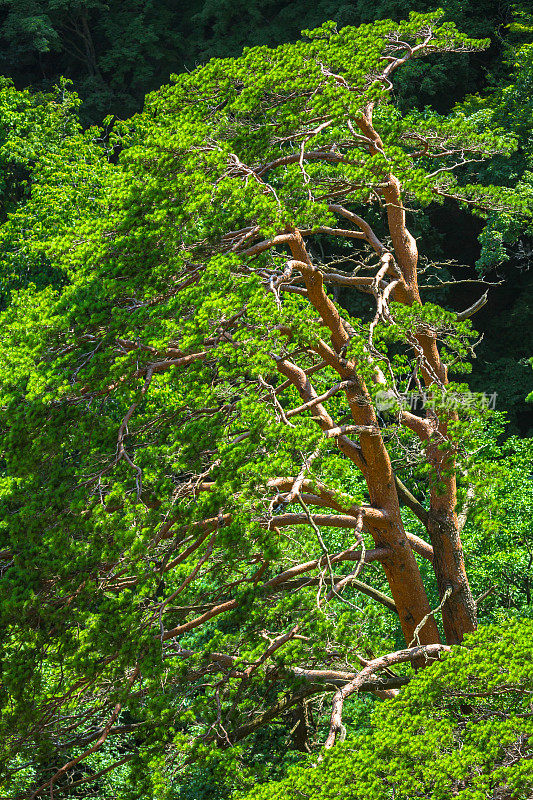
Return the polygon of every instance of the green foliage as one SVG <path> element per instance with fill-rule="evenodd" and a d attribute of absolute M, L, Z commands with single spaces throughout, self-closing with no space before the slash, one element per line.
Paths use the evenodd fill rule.
<path fill-rule="evenodd" d="M 387 702 L 374 711 L 370 731 L 334 747 L 318 766 L 292 768 L 283 782 L 265 784 L 246 794 L 236 794 L 235 798 L 279 800 L 338 797 L 342 800 L 410 800 L 415 797 L 437 800 L 479 800 L 490 797 L 511 797 L 515 800 L 528 800 L 533 788 L 531 761 L 532 722 L 530 713 L 533 684 L 530 656 L 533 645 L 533 623 L 515 622 L 500 626 L 483 627 L 438 663 L 424 669 L 394 701 Z"/>
<path fill-rule="evenodd" d="M 51 284 L 59 286 L 64 278 L 61 270 L 51 265 L 46 251 L 50 240 L 61 235 L 61 231 L 79 214 L 79 208 L 87 204 L 96 214 L 96 208 L 93 200 L 96 189 L 95 182 L 100 182 L 105 174 L 105 153 L 95 141 L 98 135 L 95 130 L 82 134 L 78 117 L 79 101 L 64 81 L 53 93 L 46 95 L 17 90 L 5 79 L 0 86 L 0 161 L 2 172 L 0 219 L 0 308 L 6 308 L 12 291 L 34 284 L 39 290 Z"/>
<path fill-rule="evenodd" d="M 0 480 L 0 547 L 8 563 L 0 579 L 0 654 L 2 662 L 0 749 L 5 792 L 31 792 L 98 737 L 108 720 L 127 736 L 119 753 L 111 733 L 105 749 L 86 760 L 90 774 L 72 770 L 57 787 L 58 792 L 128 754 L 118 789 L 113 777 L 94 778 L 101 796 L 170 799 L 189 768 L 192 780 L 202 762 L 226 791 L 244 762 L 240 788 L 250 783 L 255 744 L 228 749 L 228 724 L 234 745 L 262 712 L 306 688 L 295 669 L 300 664 L 353 665 L 358 651 L 391 649 L 401 636 L 396 616 L 352 587 L 325 607 L 314 585 L 282 593 L 267 591 L 264 582 L 299 562 L 319 559 L 324 552 L 314 529 L 302 522 L 286 531 L 269 526 L 275 508 L 268 480 L 298 474 L 307 455 L 316 453 L 308 479 L 326 482 L 346 505 L 367 500 L 363 478 L 307 414 L 284 419 L 302 400 L 292 386 L 275 402 L 277 360 L 297 356 L 305 369 L 315 366 L 309 349 L 324 333 L 315 311 L 303 294 L 272 291 L 288 260 L 282 249 L 244 254 L 234 247 L 231 231 L 241 231 L 250 245 L 294 227 L 309 229 L 337 224 L 327 199 L 332 191 L 356 211 L 373 203 L 385 176 L 394 170 L 412 203 L 424 208 L 444 194 L 491 209 L 504 198 L 506 211 L 523 210 L 522 197 L 453 177 L 453 155 L 443 155 L 443 171 L 435 173 L 435 159 L 446 145 L 477 157 L 512 154 L 516 143 L 498 130 L 480 130 L 477 118 L 459 114 L 446 118 L 429 110 L 402 116 L 394 108 L 388 87 L 374 77 L 383 57 L 398 41 L 421 46 L 430 26 L 434 33 L 432 53 L 481 50 L 487 42 L 469 39 L 438 13 L 338 30 L 328 22 L 295 44 L 247 49 L 239 59 L 213 60 L 149 97 L 144 113 L 114 129 L 110 145 L 123 149 L 118 165 L 110 162 L 91 131 L 83 135 L 68 111 L 44 105 L 46 145 L 38 127 L 31 164 L 31 187 L 9 211 L 2 231 L 13 261 L 10 301 L 0 318 L 0 422 L 2 457 Z M 385 389 L 405 389 L 413 372 L 413 357 L 406 354 L 414 331 L 424 330 L 438 338 L 449 370 L 464 371 L 472 328 L 432 302 L 406 308 L 391 305 L 391 317 L 374 326 L 376 358 L 393 364 Z M 428 485 L 428 470 L 414 437 L 385 418 L 383 429 L 394 465 Z M 473 408 L 449 427 L 466 463 L 485 423 Z M 372 376 L 369 353 L 372 325 L 347 314 L 351 354 L 360 356 L 362 377 Z M 371 102 L 384 147 L 372 152 L 345 126 Z M 20 268 L 22 242 L 33 277 L 43 253 L 62 280 L 25 283 Z M 333 552 L 354 546 L 353 528 L 334 527 L 323 532 L 323 546 Z M 429 767 L 456 730 L 451 715 L 422 754 Z M 301 631 L 264 664 L 265 642 L 297 623 Z M 312 379 L 318 392 L 329 389 L 338 377 L 327 365 Z M 301 137 L 330 159 L 299 162 Z M 346 396 L 338 392 L 328 406 L 340 420 L 350 412 Z M 285 720 L 276 748 L 292 747 L 292 726 Z M 446 410 L 446 390 L 429 387 L 439 411 Z M 429 148 L 419 156 L 414 136 L 423 130 Z M 232 603 L 222 618 L 208 614 L 220 602 Z M 374 589 L 385 589 L 383 575 L 369 574 Z M 401 766 L 400 787 L 413 785 Z M 507 741 L 513 724 L 495 731 Z M 461 776 L 468 748 L 458 757 Z M 361 707 L 352 712 L 356 725 L 362 718 Z M 137 668 L 142 678 L 129 693 Z M 317 118 L 329 124 L 309 131 Z"/>
<path fill-rule="evenodd" d="M 530 439 L 509 438 L 503 444 L 497 445 L 497 427 L 488 438 L 478 439 L 475 455 L 471 456 L 470 479 L 475 487 L 476 500 L 473 506 L 463 535 L 466 549 L 469 554 L 469 571 L 475 595 L 480 596 L 490 588 L 491 592 L 479 610 L 483 619 L 496 620 L 504 615 L 531 616 L 533 589 L 531 582 L 531 573 L 533 546 L 533 525 L 531 519 L 531 509 L 533 505 L 533 459 Z"/>
<path fill-rule="evenodd" d="M 531 88 L 533 84 L 533 44 L 525 44 L 513 51 L 508 57 L 512 67 L 512 77 L 485 98 L 471 98 L 466 104 L 469 113 L 476 113 L 481 123 L 491 128 L 497 127 L 506 130 L 517 138 L 518 146 L 516 154 L 505 164 L 498 157 L 483 170 L 483 179 L 513 186 L 514 191 L 523 198 L 525 208 L 532 205 L 532 185 L 533 151 L 531 139 L 531 130 L 533 119 L 533 107 L 531 101 Z M 527 219 L 504 213 L 494 213 L 489 216 L 488 223 L 481 236 L 482 251 L 477 266 L 482 272 L 507 260 L 509 245 L 514 244 L 521 235 L 531 235 L 532 231 L 528 226 Z"/>

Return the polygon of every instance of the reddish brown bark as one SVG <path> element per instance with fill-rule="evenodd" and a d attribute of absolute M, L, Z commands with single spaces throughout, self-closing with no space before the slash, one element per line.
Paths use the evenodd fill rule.
<path fill-rule="evenodd" d="M 332 354 L 332 364 L 344 381 L 351 381 L 345 389 L 354 424 L 371 430 L 361 432 L 359 448 L 345 436 L 337 437 L 338 447 L 361 468 L 367 484 L 371 504 L 383 512 L 384 520 L 378 525 L 367 519 L 365 527 L 372 536 L 377 547 L 387 547 L 390 554 L 382 562 L 407 643 L 413 640 L 417 625 L 426 617 L 426 621 L 419 632 L 420 641 L 424 644 L 439 642 L 439 633 L 434 619 L 430 614 L 430 608 L 416 559 L 405 533 L 390 458 L 380 433 L 371 398 L 353 363 L 345 360 L 338 355 L 349 340 L 338 311 L 325 291 L 321 274 L 312 265 L 301 236 L 296 232 L 289 244 L 293 257 L 300 265 L 310 301 L 329 330 L 336 354 Z M 279 361 L 278 368 L 297 388 L 305 403 L 317 397 L 308 377 L 302 370 L 286 361 Z M 315 409 L 324 430 L 335 427 L 333 421 L 323 406 L 317 403 Z"/>
<path fill-rule="evenodd" d="M 441 600 L 447 588 L 451 586 L 452 592 L 442 609 L 443 623 L 448 644 L 460 643 L 466 633 L 475 630 L 477 624 L 475 603 L 468 583 L 456 509 L 457 501 L 455 446 L 449 436 L 446 418 L 442 418 L 431 412 L 428 416 L 432 431 L 427 440 L 426 455 L 431 468 L 430 507 L 427 529 L 431 539 L 435 555 L 434 566 Z M 389 186 L 384 192 L 391 236 L 395 252 L 405 283 L 397 291 L 397 299 L 410 305 L 420 301 L 417 277 L 418 252 L 416 242 L 407 229 L 405 221 L 405 213 L 398 181 L 391 175 Z M 422 329 L 416 335 L 416 339 L 423 353 L 424 361 L 421 371 L 426 388 L 438 382 L 443 386 L 449 384 L 447 370 L 440 357 L 435 334 Z M 450 410 L 448 421 L 457 422 L 457 413 Z"/>
<path fill-rule="evenodd" d="M 345 435 L 336 437 L 339 448 L 358 465 L 366 480 L 372 505 L 384 511 L 390 523 L 377 527 L 366 524 L 377 545 L 390 547 L 391 555 L 384 567 L 406 633 L 414 630 L 413 620 L 421 619 L 429 613 L 428 604 L 416 564 L 403 527 L 390 459 L 382 439 L 369 395 L 356 370 L 356 365 L 343 359 L 341 354 L 349 339 L 337 308 L 325 292 L 321 273 L 313 267 L 301 235 L 296 230 L 288 242 L 294 261 L 303 276 L 308 298 L 330 334 L 333 350 L 323 341 L 314 347 L 321 357 L 338 372 L 355 423 L 360 429 L 358 446 Z M 465 633 L 476 628 L 476 612 L 466 573 L 456 510 L 455 450 L 447 431 L 447 420 L 430 413 L 423 419 L 406 411 L 403 421 L 425 442 L 427 460 L 432 470 L 431 479 L 430 508 L 427 519 L 427 529 L 433 545 L 435 571 L 441 599 L 449 592 L 442 611 L 447 643 L 460 643 Z M 400 184 L 392 173 L 383 191 L 394 258 L 384 262 L 396 279 L 393 299 L 408 305 L 420 302 L 417 278 L 418 249 L 414 238 L 407 228 Z M 415 343 L 422 357 L 421 373 L 426 387 L 448 384 L 447 370 L 440 357 L 434 332 L 420 328 L 415 335 Z M 323 430 L 334 429 L 334 424 L 312 388 L 309 378 L 299 374 L 297 366 L 278 363 L 278 369 L 292 380 L 308 407 L 314 407 Z M 363 219 L 333 204 L 330 209 L 341 213 L 357 225 L 368 242 L 382 258 L 387 250 Z M 365 135 L 374 143 L 371 148 L 382 149 L 382 142 L 372 126 L 371 108 L 359 124 Z M 431 616 L 423 626 L 424 642 L 438 642 L 437 628 Z"/>

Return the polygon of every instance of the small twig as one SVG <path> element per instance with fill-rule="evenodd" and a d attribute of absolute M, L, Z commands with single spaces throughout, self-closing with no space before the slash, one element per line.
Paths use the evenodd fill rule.
<path fill-rule="evenodd" d="M 344 578 L 336 584 L 329 552 L 325 544 L 319 529 L 312 516 L 299 491 L 298 493 L 298 500 L 301 505 L 308 520 L 316 535 L 325 557 L 330 579 L 331 589 L 326 598 L 327 603 L 333 595 L 354 610 L 360 610 L 359 608 L 341 596 L 338 591 L 351 581 L 349 580 L 357 578 L 365 562 L 366 550 L 364 540 L 360 532 L 363 522 L 362 512 L 358 513 L 358 525 L 356 531 L 356 535 L 361 546 L 361 553 L 356 570 L 350 575 Z M 317 596 L 317 603 L 320 608 L 320 596 L 322 585 L 320 581 Z"/>
<path fill-rule="evenodd" d="M 432 616 L 442 609 L 444 604 L 451 595 L 453 590 L 452 586 L 447 586 L 442 599 L 438 606 L 427 613 L 417 625 L 414 631 L 413 638 L 408 647 L 413 647 L 416 641 L 417 646 L 420 646 L 419 632 L 431 616 Z"/>
<path fill-rule="evenodd" d="M 281 419 L 284 423 L 290 427 L 294 427 L 294 424 L 289 421 L 282 406 L 277 397 L 275 387 L 265 381 L 263 377 L 260 375 L 258 379 L 260 384 L 264 388 L 266 388 L 269 393 L 270 398 Z"/>
<path fill-rule="evenodd" d="M 480 605 L 497 587 L 496 585 L 492 585 L 489 589 L 484 592 L 474 601 L 476 606 L 476 607 Z"/>

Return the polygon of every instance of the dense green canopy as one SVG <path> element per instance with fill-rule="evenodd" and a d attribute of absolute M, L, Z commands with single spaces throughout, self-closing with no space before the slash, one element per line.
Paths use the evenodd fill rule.
<path fill-rule="evenodd" d="M 246 798 L 275 800 L 342 797 L 348 800 L 410 800 L 415 797 L 470 800 L 481 798 L 524 798 L 530 796 L 533 779 L 530 738 L 533 734 L 530 697 L 533 685 L 530 657 L 533 646 L 533 627 L 531 621 L 521 625 L 515 623 L 505 628 L 487 627 L 439 664 L 421 672 L 396 700 L 380 705 L 373 714 L 368 730 L 330 752 L 318 767 L 291 769 L 287 779 L 277 784 L 270 783 L 247 794 Z"/>
<path fill-rule="evenodd" d="M 496 626 L 469 636 L 479 614 L 502 624 L 502 597 L 517 611 L 531 604 L 530 446 L 498 440 L 502 417 L 465 383 L 476 338 L 470 318 L 482 303 L 465 310 L 451 289 L 448 309 L 428 300 L 418 280 L 418 248 L 408 226 L 453 202 L 464 216 L 505 220 L 509 240 L 529 225 L 531 205 L 525 172 L 518 186 L 499 178 L 521 145 L 521 130 L 508 126 L 501 100 L 488 110 L 468 107 L 447 113 L 397 107 L 393 83 L 411 63 L 483 50 L 488 41 L 469 39 L 437 12 L 338 30 L 330 21 L 291 44 L 246 49 L 241 57 L 213 60 L 148 97 L 144 112 L 115 127 L 111 137 L 79 126 L 67 86 L 57 95 L 34 95 L 3 87 L 1 162 L 6 165 L 5 217 L 1 226 L 4 306 L 0 321 L 0 433 L 1 760 L 0 787 L 8 797 L 214 798 L 281 774 L 292 758 L 342 739 L 344 726 L 359 737 L 333 747 L 320 766 L 258 791 L 257 797 L 303 795 L 382 798 L 414 795 L 474 800 L 504 786 L 513 800 L 530 796 L 530 669 L 524 658 L 531 645 L 530 623 L 513 623 L 500 646 Z M 407 690 L 374 714 L 370 731 L 361 734 L 372 699 L 360 700 L 359 691 L 391 696 L 413 676 Z M 420 757 L 413 767 L 406 733 L 419 737 Z M 399 753 L 393 758 L 386 737 L 394 729 Z M 453 646 L 443 662 L 419 669 Z M 480 769 L 469 772 L 468 747 Z M 439 280 L 439 266 L 431 265 L 426 274 Z M 376 653 L 394 653 L 385 663 Z"/>

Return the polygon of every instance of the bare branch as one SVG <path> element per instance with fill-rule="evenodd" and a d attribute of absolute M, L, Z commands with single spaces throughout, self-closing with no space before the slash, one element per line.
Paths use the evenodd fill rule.
<path fill-rule="evenodd" d="M 404 663 L 408 661 L 432 660 L 441 653 L 449 651 L 450 647 L 439 644 L 430 644 L 423 646 L 411 647 L 405 650 L 397 651 L 373 660 L 357 674 L 355 678 L 348 683 L 334 695 L 330 725 L 330 730 L 324 747 L 328 749 L 333 746 L 342 727 L 342 713 L 344 701 L 352 694 L 359 691 L 364 682 L 378 671 L 394 664 Z"/>
<path fill-rule="evenodd" d="M 472 316 L 485 305 L 488 301 L 488 292 L 485 292 L 474 304 L 462 312 L 456 313 L 456 317 L 458 321 L 464 321 Z"/>

